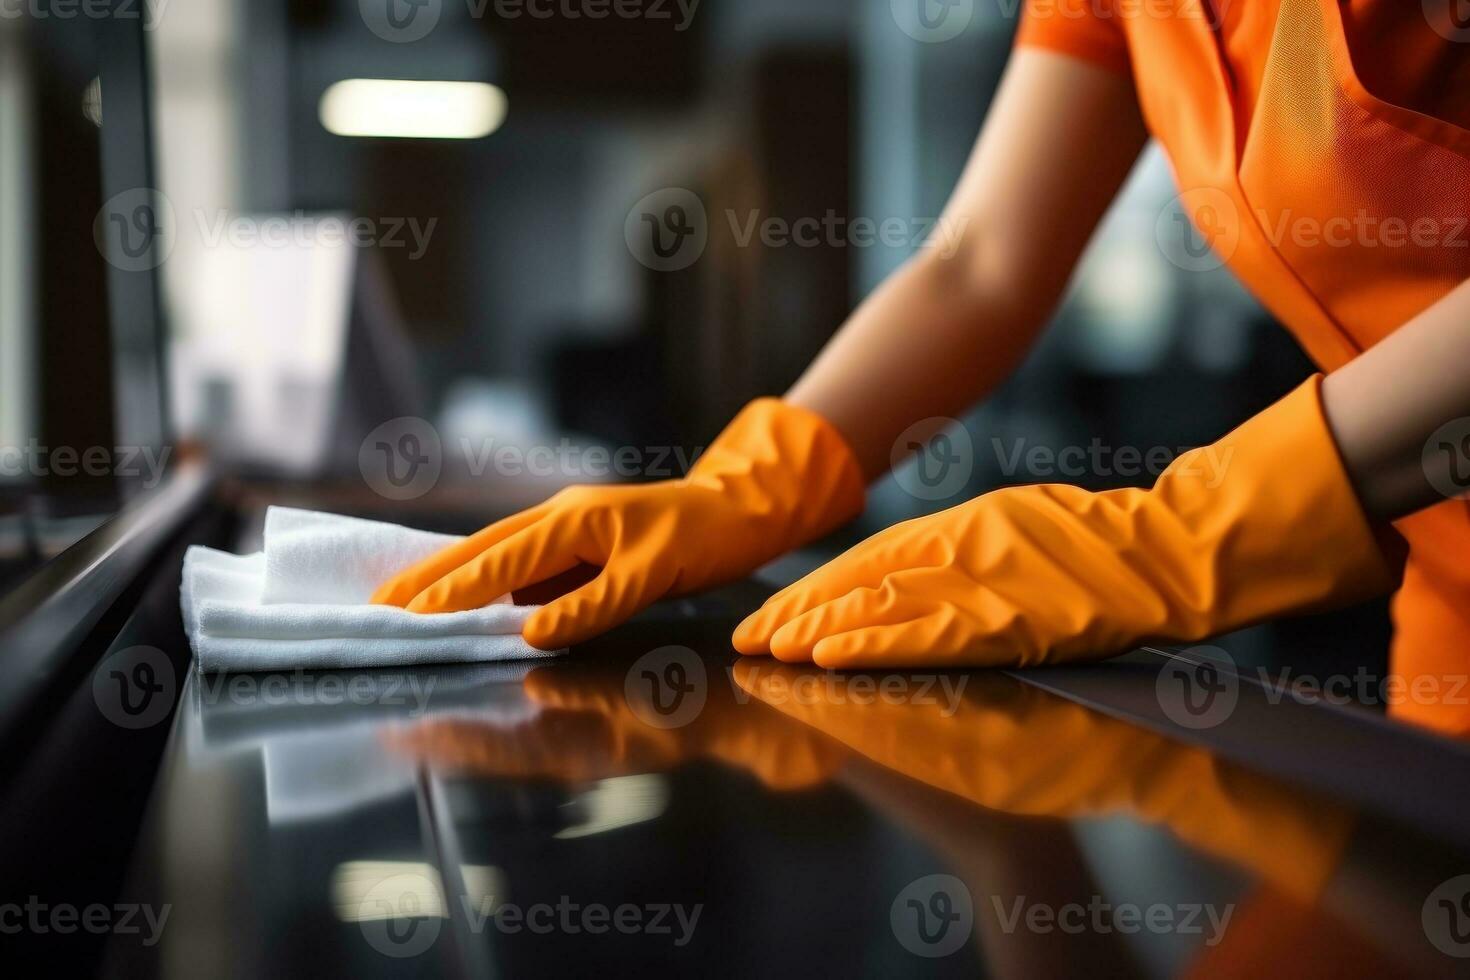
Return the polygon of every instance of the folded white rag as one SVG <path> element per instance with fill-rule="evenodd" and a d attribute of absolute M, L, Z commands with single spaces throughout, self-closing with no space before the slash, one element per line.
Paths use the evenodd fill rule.
<path fill-rule="evenodd" d="M 181 589 L 183 619 L 200 672 L 389 667 L 425 663 L 489 662 L 556 656 L 529 646 L 519 633 L 535 607 L 513 605 L 508 596 L 477 610 L 424 616 L 393 607 L 368 604 L 376 587 L 396 573 L 461 539 L 379 522 L 272 506 L 266 516 L 263 553 L 239 556 L 195 545 L 186 552 Z"/>

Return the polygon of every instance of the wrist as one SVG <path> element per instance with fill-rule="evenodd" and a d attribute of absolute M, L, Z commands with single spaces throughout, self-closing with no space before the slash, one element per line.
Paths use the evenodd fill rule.
<path fill-rule="evenodd" d="M 723 493 L 755 508 L 780 512 L 785 519 L 784 547 L 795 547 L 831 531 L 861 513 L 865 503 L 865 482 L 859 462 L 842 434 L 817 412 L 774 398 L 761 398 L 750 403 L 739 413 L 700 458 L 687 478 L 692 482 L 716 486 Z"/>

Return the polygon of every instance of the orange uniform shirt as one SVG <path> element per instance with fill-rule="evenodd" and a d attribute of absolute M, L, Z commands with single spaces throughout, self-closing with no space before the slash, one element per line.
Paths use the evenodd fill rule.
<path fill-rule="evenodd" d="M 1171 160 L 1186 213 L 1240 280 L 1280 319 L 1324 370 L 1332 371 L 1375 344 L 1470 277 L 1470 20 L 1455 0 L 1027 0 L 1017 44 L 1050 48 L 1133 76 L 1146 123 Z M 1422 686 L 1389 706 L 1399 718 L 1470 735 L 1470 608 L 1470 501 L 1455 498 L 1396 524 L 1411 546 L 1404 584 L 1394 601 L 1393 671 Z"/>

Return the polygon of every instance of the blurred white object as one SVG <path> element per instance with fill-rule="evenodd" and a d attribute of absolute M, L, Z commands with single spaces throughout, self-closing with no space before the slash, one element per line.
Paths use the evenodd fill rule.
<path fill-rule="evenodd" d="M 524 381 L 505 379 L 462 378 L 453 383 L 445 393 L 444 403 L 438 419 L 438 428 L 447 444 L 462 452 L 472 447 L 503 444 L 523 447 L 540 444 L 554 438 L 555 429 L 544 398 L 535 387 Z"/>
<path fill-rule="evenodd" d="M 1175 281 L 1149 239 L 1140 234 L 1118 234 L 1106 239 L 1108 247 L 1091 251 L 1078 274 L 1075 298 L 1086 315 L 1080 324 L 1076 352 L 1090 368 L 1111 374 L 1143 374 L 1157 369 L 1168 353 L 1175 336 L 1173 318 Z M 1128 223 L 1121 217 L 1113 223 L 1115 231 Z"/>
<path fill-rule="evenodd" d="M 17 43 L 16 31 L 0 18 L 0 446 L 22 446 L 34 428 L 34 372 L 35 312 L 32 302 L 35 244 L 33 238 L 35 226 L 31 212 L 29 159 L 33 148 L 28 106 L 31 96 L 26 64 L 21 55 L 24 49 Z"/>
<path fill-rule="evenodd" d="M 485 82 L 353 78 L 336 82 L 324 92 L 319 105 L 320 121 L 329 132 L 339 136 L 447 139 L 477 139 L 493 133 L 503 124 L 509 108 L 505 91 Z"/>
<path fill-rule="evenodd" d="M 264 464 L 300 475 L 318 469 L 327 453 L 342 375 L 358 255 L 348 236 L 337 233 L 351 220 L 345 215 L 284 215 L 238 216 L 222 210 L 215 215 L 196 215 L 207 246 L 200 255 L 197 281 L 190 293 L 198 306 L 190 319 L 200 327 L 172 345 L 170 371 L 177 432 L 206 440 L 224 460 Z"/>

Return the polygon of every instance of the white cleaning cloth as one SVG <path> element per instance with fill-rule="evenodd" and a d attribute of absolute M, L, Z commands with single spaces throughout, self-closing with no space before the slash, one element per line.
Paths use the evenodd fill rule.
<path fill-rule="evenodd" d="M 460 539 L 366 520 L 272 506 L 266 514 L 263 552 L 242 557 L 195 545 L 185 555 L 180 606 L 200 672 L 389 667 L 423 663 L 487 662 L 555 656 L 531 647 L 520 636 L 522 626 L 535 607 L 512 605 L 509 596 L 478 610 L 426 616 L 368 602 L 379 583 Z"/>

